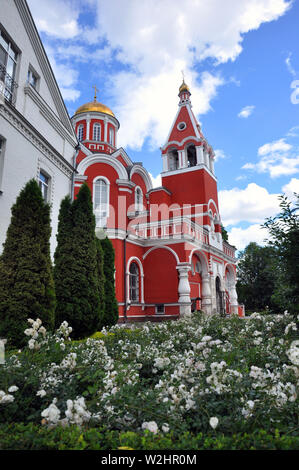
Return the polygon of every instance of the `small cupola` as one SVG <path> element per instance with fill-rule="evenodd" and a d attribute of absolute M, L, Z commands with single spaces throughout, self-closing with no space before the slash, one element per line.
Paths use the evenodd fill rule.
<path fill-rule="evenodd" d="M 97 88 L 95 87 L 94 100 L 84 104 L 79 107 L 71 119 L 78 139 L 87 148 L 94 153 L 103 153 L 112 154 L 117 148 L 117 132 L 120 126 L 119 123 L 111 109 L 107 106 L 97 101 Z"/>
<path fill-rule="evenodd" d="M 183 81 L 179 89 L 179 93 L 178 95 L 180 99 L 180 104 L 186 104 L 187 102 L 190 103 L 190 98 L 191 94 L 190 90 L 188 86 L 183 79 Z"/>

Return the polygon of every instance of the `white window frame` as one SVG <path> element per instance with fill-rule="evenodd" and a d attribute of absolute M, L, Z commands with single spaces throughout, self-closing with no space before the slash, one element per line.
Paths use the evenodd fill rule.
<path fill-rule="evenodd" d="M 141 274 L 140 272 L 140 268 L 138 264 L 134 259 L 130 264 L 129 269 L 129 295 L 130 303 L 133 304 L 140 303 L 140 278 Z M 133 277 L 137 277 L 137 286 L 132 287 L 131 282 L 131 281 Z M 131 271 L 131 267 L 134 265 L 137 269 L 137 274 L 133 274 Z M 132 299 L 132 292 L 133 288 L 136 294 L 137 294 L 136 298 Z"/>
<path fill-rule="evenodd" d="M 38 183 L 42 193 L 43 198 L 46 203 L 48 203 L 50 199 L 50 190 L 51 178 L 47 172 L 46 172 L 42 169 L 40 169 Z M 46 180 L 46 182 L 41 179 L 41 174 Z"/>
<path fill-rule="evenodd" d="M 107 178 L 103 176 L 98 176 L 100 177 L 96 177 L 93 181 L 93 208 L 94 214 L 96 218 L 96 227 L 101 228 L 105 227 L 107 223 L 108 217 L 109 219 L 110 195 L 110 182 Z M 106 208 L 102 203 L 100 208 L 98 209 L 95 208 L 96 186 L 96 185 L 99 181 L 103 181 L 106 185 L 107 189 L 107 199 L 106 204 L 105 202 Z"/>
<path fill-rule="evenodd" d="M 79 124 L 78 128 L 77 129 L 77 137 L 79 142 L 82 142 L 83 141 L 84 133 L 84 126 L 83 124 Z M 81 132 L 82 134 L 81 139 L 80 136 Z"/>
<path fill-rule="evenodd" d="M 5 69 L 4 71 L 0 70 L 0 90 L 4 95 L 7 100 L 11 102 L 13 98 L 15 88 L 14 83 L 16 79 L 17 68 L 19 55 L 19 52 L 15 46 L 11 41 L 9 37 L 0 26 L 0 47 L 4 51 L 5 55 L 5 63 L 1 63 Z M 11 74 L 8 62 L 13 65 L 13 70 Z M 11 80 L 7 77 L 10 77 L 13 81 L 11 84 Z"/>
<path fill-rule="evenodd" d="M 135 211 L 138 212 L 142 212 L 144 208 L 143 201 L 143 194 L 142 190 L 140 186 L 136 186 L 135 189 Z M 141 201 L 143 202 L 138 201 L 138 194 L 141 194 Z"/>
<path fill-rule="evenodd" d="M 158 315 L 165 315 L 165 304 L 156 304 L 155 307 L 155 314 Z M 157 308 L 162 306 L 163 308 L 163 312 L 159 312 L 158 310 L 159 309 Z"/>
<path fill-rule="evenodd" d="M 93 140 L 96 141 L 101 141 L 101 127 L 100 123 L 97 123 L 97 122 L 93 124 Z"/>
<path fill-rule="evenodd" d="M 33 87 L 34 89 L 38 91 L 39 89 L 39 84 L 40 78 L 39 76 L 31 66 L 29 66 L 28 70 L 27 79 L 27 83 Z"/>

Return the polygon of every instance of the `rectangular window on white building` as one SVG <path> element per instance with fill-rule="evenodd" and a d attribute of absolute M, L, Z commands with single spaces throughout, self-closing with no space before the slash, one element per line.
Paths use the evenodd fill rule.
<path fill-rule="evenodd" d="M 6 97 L 4 98 L 11 102 L 13 101 L 13 97 L 14 91 L 17 85 L 15 82 L 17 59 L 18 54 L 16 49 L 2 29 L 0 27 L 0 93 Z"/>
<path fill-rule="evenodd" d="M 39 178 L 39 186 L 41 190 L 42 194 L 43 197 L 45 202 L 48 202 L 49 198 L 49 188 L 50 178 L 42 171 L 40 171 Z"/>
<path fill-rule="evenodd" d="M 35 73 L 31 67 L 30 66 L 28 70 L 27 81 L 31 86 L 37 90 L 38 86 L 39 77 L 38 76 L 36 72 Z"/>

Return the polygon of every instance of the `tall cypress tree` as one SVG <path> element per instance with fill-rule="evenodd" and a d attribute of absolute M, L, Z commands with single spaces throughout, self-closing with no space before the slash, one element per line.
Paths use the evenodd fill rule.
<path fill-rule="evenodd" d="M 49 241 L 51 233 L 50 218 L 50 207 L 44 200 L 40 189 L 35 179 L 31 179 L 23 188 L 11 210 L 12 214 L 11 221 L 8 229 L 0 264 L 0 336 L 8 339 L 10 344 L 21 348 L 28 339 L 23 333 L 28 326 L 27 318 L 40 318 L 46 328 L 51 330 L 54 326 L 55 294 L 53 277 L 50 254 L 50 245 Z"/>
<path fill-rule="evenodd" d="M 117 300 L 115 294 L 115 286 L 114 277 L 115 269 L 114 265 L 115 259 L 115 254 L 113 246 L 111 242 L 108 238 L 103 238 L 101 242 L 104 254 L 104 264 L 105 286 L 105 310 L 102 322 L 102 326 L 108 327 L 116 324 L 118 320 L 119 316 L 118 311 L 118 305 Z"/>
<path fill-rule="evenodd" d="M 61 203 L 59 215 L 56 250 L 54 256 L 54 276 L 56 296 L 57 301 L 55 315 L 55 325 L 57 329 L 65 319 L 70 319 L 72 312 L 72 295 L 73 281 L 74 283 L 72 268 L 74 264 L 74 259 L 76 255 L 73 248 L 72 241 L 73 220 L 72 215 L 72 204 L 70 196 L 66 196 Z"/>
<path fill-rule="evenodd" d="M 95 234 L 95 218 L 93 212 L 90 188 L 84 183 L 70 208 L 70 201 L 64 200 L 61 206 L 59 224 L 58 243 L 55 255 L 55 280 L 57 292 L 57 324 L 65 320 L 73 327 L 72 337 L 76 339 L 88 336 L 96 331 L 99 325 L 101 309 L 99 291 L 96 239 Z"/>
<path fill-rule="evenodd" d="M 100 315 L 100 319 L 98 327 L 99 330 L 102 329 L 105 312 L 105 286 L 104 263 L 104 254 L 102 246 L 100 241 L 97 237 L 96 239 L 97 255 L 97 259 L 98 281 L 98 286 L 100 301 L 100 306 L 101 310 Z"/>

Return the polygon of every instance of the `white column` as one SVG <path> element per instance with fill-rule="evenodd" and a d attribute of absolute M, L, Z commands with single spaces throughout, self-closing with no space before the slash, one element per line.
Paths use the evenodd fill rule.
<path fill-rule="evenodd" d="M 179 297 L 178 301 L 180 305 L 180 315 L 191 314 L 191 306 L 190 291 L 191 291 L 188 277 L 188 273 L 190 269 L 190 263 L 180 263 L 177 267 L 179 274 L 179 282 L 178 291 Z"/>
<path fill-rule="evenodd" d="M 232 314 L 238 314 L 238 301 L 236 288 L 235 284 L 230 284 L 229 289 L 230 298 L 231 310 Z"/>
<path fill-rule="evenodd" d="M 144 274 L 140 274 L 141 278 L 141 303 L 144 304 Z"/>
<path fill-rule="evenodd" d="M 201 300 L 202 309 L 205 313 L 210 314 L 212 313 L 212 297 L 210 283 L 210 276 L 210 274 L 203 275 L 202 280 L 202 302 Z"/>
<path fill-rule="evenodd" d="M 209 169 L 209 155 L 207 150 L 205 148 L 204 153 L 204 163 Z"/>
<path fill-rule="evenodd" d="M 169 155 L 166 154 L 162 155 L 162 161 L 163 167 L 163 171 L 168 171 L 168 156 Z"/>
<path fill-rule="evenodd" d="M 87 122 L 86 133 L 86 140 L 90 140 L 90 118 L 87 118 Z"/>
<path fill-rule="evenodd" d="M 214 174 L 215 173 L 214 168 L 214 159 L 211 155 L 210 160 L 210 166 L 211 172 Z"/>
<path fill-rule="evenodd" d="M 204 163 L 203 147 L 202 145 L 200 146 L 196 146 L 196 153 L 197 161 L 197 165 Z"/>
<path fill-rule="evenodd" d="M 105 116 L 104 123 L 104 140 L 107 144 L 108 142 L 108 138 L 107 131 L 108 127 L 107 122 L 108 120 Z"/>
<path fill-rule="evenodd" d="M 185 151 L 183 150 L 178 150 L 179 166 L 179 168 L 184 168 L 186 166 L 185 163 Z"/>

